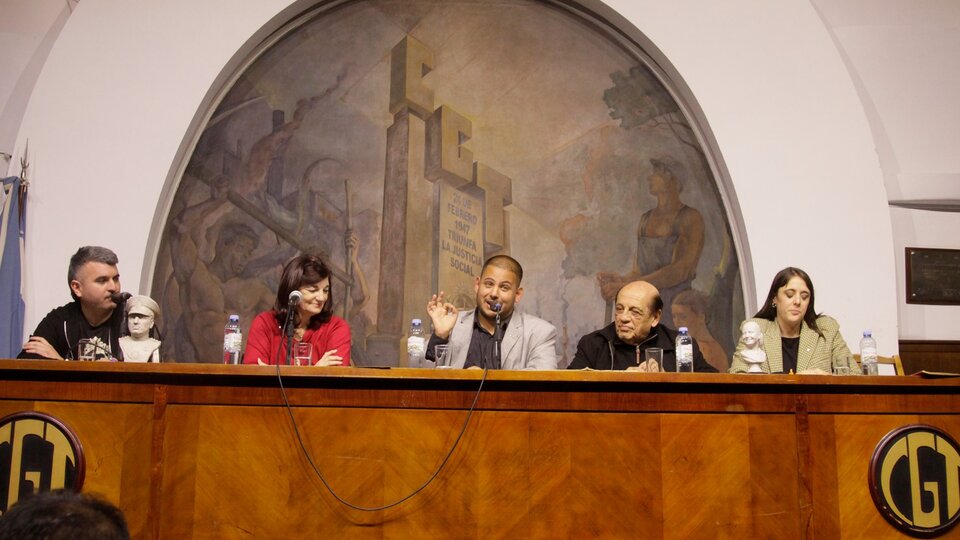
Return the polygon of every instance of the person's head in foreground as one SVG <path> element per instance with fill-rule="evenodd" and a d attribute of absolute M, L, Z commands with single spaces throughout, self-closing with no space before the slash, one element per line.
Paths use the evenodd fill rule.
<path fill-rule="evenodd" d="M 66 490 L 37 493 L 24 497 L 0 517 L 0 540 L 129 540 L 130 536 L 126 521 L 121 511 L 111 503 L 97 496 Z"/>

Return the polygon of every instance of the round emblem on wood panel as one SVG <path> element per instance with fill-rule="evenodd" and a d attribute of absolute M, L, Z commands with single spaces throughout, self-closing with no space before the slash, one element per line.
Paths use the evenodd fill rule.
<path fill-rule="evenodd" d="M 5 512 L 22 497 L 31 493 L 66 488 L 79 491 L 84 480 L 85 466 L 82 447 L 77 437 L 62 421 L 48 414 L 36 412 L 19 412 L 0 419 L 0 513 Z"/>
<path fill-rule="evenodd" d="M 941 535 L 954 526 L 960 517 L 960 447 L 952 437 L 941 429 L 929 425 L 915 424 L 893 430 L 882 439 L 874 451 L 870 466 L 869 485 L 872 497 L 881 514 L 897 529 L 911 536 L 927 538 Z"/>

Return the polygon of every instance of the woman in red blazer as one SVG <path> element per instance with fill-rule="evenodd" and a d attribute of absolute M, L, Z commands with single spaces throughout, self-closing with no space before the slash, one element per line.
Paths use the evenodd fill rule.
<path fill-rule="evenodd" d="M 294 258 L 286 264 L 281 277 L 274 309 L 260 313 L 252 323 L 243 360 L 244 364 L 282 364 L 287 357 L 286 342 L 282 334 L 282 328 L 289 309 L 292 309 L 293 343 L 311 343 L 313 352 L 310 364 L 320 366 L 350 366 L 350 347 L 351 337 L 348 325 L 343 319 L 332 314 L 332 306 L 330 302 L 330 271 L 318 256 L 304 254 Z M 299 291 L 303 298 L 293 307 L 289 308 L 292 291 Z"/>

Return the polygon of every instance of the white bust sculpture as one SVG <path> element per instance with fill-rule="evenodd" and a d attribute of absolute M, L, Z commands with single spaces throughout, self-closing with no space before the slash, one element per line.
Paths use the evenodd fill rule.
<path fill-rule="evenodd" d="M 160 357 L 159 349 L 162 342 L 152 336 L 155 325 L 155 321 L 160 312 L 158 304 L 149 297 L 141 295 L 131 296 L 126 302 L 125 307 L 129 335 L 119 339 L 125 362 L 160 362 Z"/>
<path fill-rule="evenodd" d="M 761 330 L 759 324 L 753 321 L 745 321 L 741 326 L 741 335 L 740 342 L 744 345 L 744 349 L 740 353 L 745 362 L 749 365 L 748 373 L 764 373 L 761 367 L 767 360 L 763 346 L 763 335 Z"/>

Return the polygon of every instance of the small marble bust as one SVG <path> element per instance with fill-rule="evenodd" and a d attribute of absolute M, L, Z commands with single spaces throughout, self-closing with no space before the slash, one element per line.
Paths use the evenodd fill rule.
<path fill-rule="evenodd" d="M 126 302 L 125 310 L 129 335 L 120 338 L 120 345 L 123 352 L 125 362 L 159 362 L 161 341 L 156 338 L 155 322 L 160 313 L 159 305 L 149 297 L 141 295 L 131 296 Z"/>
<path fill-rule="evenodd" d="M 764 373 L 761 367 L 767 360 L 763 346 L 763 335 L 761 330 L 759 324 L 753 321 L 745 321 L 741 326 L 741 335 L 740 342 L 744 345 L 744 349 L 740 351 L 741 356 L 749 366 L 747 373 Z"/>

